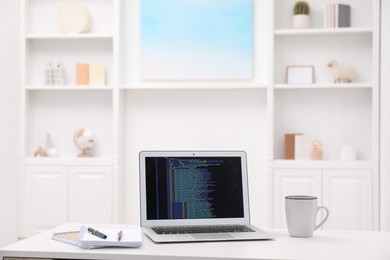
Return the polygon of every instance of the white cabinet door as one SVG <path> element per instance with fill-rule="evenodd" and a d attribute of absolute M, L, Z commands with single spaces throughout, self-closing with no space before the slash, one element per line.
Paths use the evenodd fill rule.
<path fill-rule="evenodd" d="M 323 183 L 324 195 L 323 200 L 324 206 L 328 207 L 330 211 L 329 219 L 325 224 L 326 229 L 359 230 L 372 230 L 373 226 L 372 205 L 372 172 L 369 170 L 323 170 L 324 185 Z"/>
<path fill-rule="evenodd" d="M 66 167 L 57 167 L 47 166 L 43 167 L 39 166 L 26 166 L 24 172 L 25 176 L 24 180 L 23 199 L 24 208 L 23 217 L 23 235 L 28 236 L 32 235 L 65 223 L 67 222 L 67 171 Z"/>
<path fill-rule="evenodd" d="M 317 196 L 321 202 L 320 194 L 321 196 L 321 170 L 301 169 L 275 169 L 274 172 L 274 193 L 273 197 L 274 209 L 274 221 L 273 226 L 277 228 L 282 228 L 286 227 L 285 214 L 285 197 L 289 195 L 308 195 Z"/>
<path fill-rule="evenodd" d="M 69 167 L 69 222 L 76 222 L 101 223 L 112 223 L 112 214 L 113 210 L 112 195 L 112 167 L 83 167 Z"/>

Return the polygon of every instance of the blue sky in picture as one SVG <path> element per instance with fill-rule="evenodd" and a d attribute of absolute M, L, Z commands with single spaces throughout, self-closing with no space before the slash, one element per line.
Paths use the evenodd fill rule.
<path fill-rule="evenodd" d="M 250 78 L 252 73 L 253 31 L 253 0 L 141 0 L 141 68 L 143 77 L 153 79 L 165 78 L 178 79 L 215 79 Z"/>

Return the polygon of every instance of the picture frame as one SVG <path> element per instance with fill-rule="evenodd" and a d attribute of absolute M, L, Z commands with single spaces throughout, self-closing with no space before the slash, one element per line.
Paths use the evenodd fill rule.
<path fill-rule="evenodd" d="M 253 54 L 254 0 L 216 0 L 212 1 L 202 0 L 188 0 L 184 1 L 172 0 L 157 1 L 153 0 L 140 0 L 141 7 L 140 28 L 140 75 L 142 80 L 250 80 L 253 76 L 254 65 Z M 172 17 L 176 17 L 173 23 Z"/>
<path fill-rule="evenodd" d="M 314 73 L 314 66 L 310 65 L 296 65 L 292 66 L 287 66 L 286 69 L 286 83 L 289 84 L 312 84 L 315 82 Z"/>

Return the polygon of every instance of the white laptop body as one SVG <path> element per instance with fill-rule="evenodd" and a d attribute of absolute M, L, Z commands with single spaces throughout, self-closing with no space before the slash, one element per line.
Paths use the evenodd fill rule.
<path fill-rule="evenodd" d="M 226 240 L 253 240 L 274 239 L 270 234 L 250 225 L 246 157 L 246 153 L 242 151 L 142 151 L 140 155 L 140 180 L 141 226 L 145 234 L 155 242 L 219 241 Z M 211 231 L 212 227 L 218 227 L 225 226 L 229 227 L 238 226 L 251 229 L 244 232 L 225 232 L 220 233 Z M 164 231 L 179 228 L 195 227 L 198 231 L 186 233 L 179 232 L 173 233 Z"/>

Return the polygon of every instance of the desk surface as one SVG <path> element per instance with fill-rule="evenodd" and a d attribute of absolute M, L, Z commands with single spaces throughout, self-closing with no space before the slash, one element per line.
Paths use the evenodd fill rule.
<path fill-rule="evenodd" d="M 179 243 L 165 244 L 158 244 L 154 243 L 146 237 L 143 238 L 143 244 L 141 248 L 112 248 L 87 250 L 50 239 L 54 232 L 78 230 L 81 224 L 67 224 L 0 249 L 0 260 L 5 257 L 36 258 L 93 259 L 106 259 L 110 260 L 129 259 L 139 259 L 143 260 L 152 259 L 166 260 L 171 259 L 197 260 L 204 259 L 289 259 L 331 260 L 361 259 L 390 260 L 390 232 L 334 231 L 316 231 L 313 238 L 295 238 L 289 237 L 286 230 L 266 229 L 277 237 L 274 241 L 218 242 Z"/>

